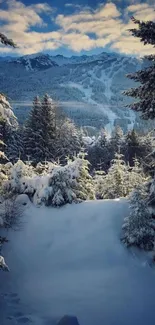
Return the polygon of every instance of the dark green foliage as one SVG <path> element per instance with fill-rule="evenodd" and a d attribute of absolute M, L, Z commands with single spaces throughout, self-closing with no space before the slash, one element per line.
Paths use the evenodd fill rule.
<path fill-rule="evenodd" d="M 0 41 L 3 45 L 10 46 L 14 48 L 18 47 L 17 46 L 12 39 L 8 39 L 4 34 L 0 33 Z"/>
<path fill-rule="evenodd" d="M 145 58 L 150 61 L 149 66 L 142 70 L 132 74 L 129 74 L 127 77 L 136 81 L 142 84 L 136 88 L 132 88 L 124 92 L 124 94 L 135 98 L 137 101 L 129 105 L 130 108 L 136 111 L 141 113 L 142 118 L 147 120 L 155 118 L 155 85 L 155 55 L 150 55 Z M 144 44 L 148 44 L 155 45 L 155 22 L 150 21 L 146 22 L 142 22 L 132 17 L 133 22 L 138 25 L 138 28 L 132 29 L 130 30 L 133 36 L 138 37 Z"/>

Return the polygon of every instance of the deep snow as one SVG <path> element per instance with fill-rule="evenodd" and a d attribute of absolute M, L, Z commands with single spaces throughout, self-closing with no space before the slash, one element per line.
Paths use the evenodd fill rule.
<path fill-rule="evenodd" d="M 17 232 L 10 232 L 9 236 L 10 242 L 3 248 L 3 254 L 10 268 L 10 273 L 0 272 L 0 286 L 1 290 L 0 305 L 2 310 L 1 315 L 1 325 L 29 324 L 42 325 L 54 325 L 65 314 L 77 315 L 80 325 L 147 325 L 154 325 L 155 321 L 154 305 L 155 297 L 155 270 L 145 262 L 146 257 L 142 254 L 135 256 L 122 245 L 119 239 L 121 230 L 122 220 L 128 213 L 128 204 L 125 200 L 103 201 L 91 201 L 76 205 L 71 205 L 58 209 L 29 207 L 25 214 L 25 219 L 21 230 Z"/>

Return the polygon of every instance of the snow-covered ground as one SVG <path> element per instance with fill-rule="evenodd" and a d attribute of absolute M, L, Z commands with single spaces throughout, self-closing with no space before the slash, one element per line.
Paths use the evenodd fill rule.
<path fill-rule="evenodd" d="M 30 324 L 34 325 L 54 325 L 65 314 L 76 315 L 80 325 L 147 325 L 154 325 L 155 321 L 154 305 L 155 295 L 155 269 L 150 267 L 145 261 L 146 257 L 142 254 L 135 256 L 120 243 L 120 236 L 122 219 L 128 215 L 128 205 L 126 200 L 107 200 L 86 202 L 81 204 L 65 206 L 59 209 L 29 207 L 26 211 L 22 229 L 17 232 L 10 232 L 9 236 L 10 242 L 4 246 L 3 253 L 10 268 L 10 273 L 0 272 L 0 286 L 1 290 L 0 303 L 2 325 Z"/>

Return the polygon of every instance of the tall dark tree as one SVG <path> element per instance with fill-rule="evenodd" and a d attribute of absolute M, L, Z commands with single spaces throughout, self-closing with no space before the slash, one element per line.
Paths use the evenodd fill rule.
<path fill-rule="evenodd" d="M 125 90 L 125 95 L 133 97 L 137 99 L 136 102 L 129 105 L 130 108 L 138 112 L 140 112 L 143 119 L 155 119 L 155 55 L 149 55 L 143 58 L 149 60 L 148 67 L 135 73 L 129 74 L 126 76 L 131 79 L 132 79 L 136 82 L 142 84 L 136 88 L 132 88 L 126 91 Z M 149 44 L 155 46 L 155 22 L 151 21 L 143 22 L 132 17 L 132 20 L 138 27 L 130 30 L 133 36 L 140 38 L 144 45 Z"/>
<path fill-rule="evenodd" d="M 111 135 L 110 143 L 109 148 L 111 156 L 111 161 L 114 157 L 116 152 L 124 153 L 124 136 L 122 128 L 118 125 L 116 125 Z"/>
<path fill-rule="evenodd" d="M 139 158 L 141 157 L 141 151 L 140 138 L 137 132 L 133 129 L 133 130 L 127 133 L 126 138 L 125 145 L 126 143 L 125 153 L 125 157 L 127 161 L 128 161 L 130 166 L 133 166 L 134 162 L 134 160 L 136 157 Z"/>
<path fill-rule="evenodd" d="M 88 146 L 87 150 L 88 154 L 88 157 L 87 157 L 90 163 L 90 170 L 103 170 L 107 171 L 107 170 L 109 167 L 111 158 L 111 154 L 109 148 L 109 144 L 106 132 L 103 128 L 100 133 L 98 138 L 95 143 L 89 146 Z"/>
<path fill-rule="evenodd" d="M 44 145 L 44 141 L 42 137 L 42 106 L 39 97 L 35 97 L 33 102 L 33 106 L 25 125 L 24 132 L 24 160 L 30 159 L 37 162 L 43 159 L 45 159 L 45 154 L 44 149 L 45 151 Z"/>
<path fill-rule="evenodd" d="M 56 129 L 55 108 L 55 104 L 49 96 L 46 94 L 41 102 L 39 98 L 40 97 L 36 97 L 33 102 L 33 107 L 25 126 L 24 135 L 24 139 L 25 155 L 24 160 L 30 159 L 35 162 L 46 160 L 51 160 L 54 156 L 54 141 L 56 138 Z"/>
<path fill-rule="evenodd" d="M 8 160 L 5 154 L 6 146 L 6 144 L 4 142 L 4 135 L 5 121 L 3 117 L 1 115 L 0 117 L 0 164 L 6 163 Z"/>
<path fill-rule="evenodd" d="M 54 142 L 56 139 L 56 125 L 57 127 L 56 118 L 56 105 L 54 101 L 46 94 L 43 99 L 42 102 L 42 118 L 41 122 L 42 128 L 42 136 L 44 143 L 44 148 L 45 158 L 49 160 L 49 159 L 54 158 Z"/>

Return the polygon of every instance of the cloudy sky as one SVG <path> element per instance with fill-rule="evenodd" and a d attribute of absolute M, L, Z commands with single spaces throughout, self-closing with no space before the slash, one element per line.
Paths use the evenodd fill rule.
<path fill-rule="evenodd" d="M 137 39 L 131 36 L 128 29 L 134 26 L 129 17 L 133 16 L 141 20 L 155 20 L 155 7 L 154 0 L 108 0 L 101 1 L 93 0 L 72 0 L 71 2 L 63 0 L 47 0 L 46 2 L 41 0 L 24 0 L 20 1 L 14 0 L 0 0 L 0 31 L 16 42 L 19 47 L 15 50 L 7 47 L 0 46 L 0 55 L 8 55 L 13 54 L 24 55 L 39 52 L 46 52 L 52 54 L 76 55 L 98 53 L 105 51 L 115 51 L 126 54 L 139 56 L 153 52 L 152 46 L 145 46 Z"/>

